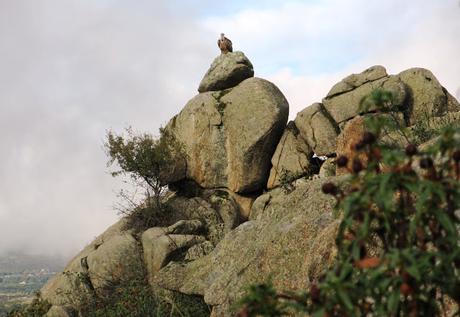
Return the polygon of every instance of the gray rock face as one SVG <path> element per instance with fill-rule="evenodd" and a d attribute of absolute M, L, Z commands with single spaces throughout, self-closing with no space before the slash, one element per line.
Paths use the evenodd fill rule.
<path fill-rule="evenodd" d="M 144 252 L 144 262 L 150 279 L 163 267 L 171 260 L 174 252 L 181 251 L 181 249 L 186 249 L 194 245 L 204 242 L 205 238 L 199 235 L 185 234 L 168 234 L 158 235 L 157 228 L 153 228 L 146 231 L 142 234 L 142 244 Z"/>
<path fill-rule="evenodd" d="M 339 129 L 337 125 L 324 108 L 322 104 L 316 103 L 298 113 L 295 119 L 295 123 L 298 128 L 303 139 L 305 139 L 316 155 L 322 156 L 329 155 L 335 152 L 337 135 L 339 134 Z"/>
<path fill-rule="evenodd" d="M 361 103 L 366 97 L 370 95 L 373 90 L 378 89 L 382 89 L 393 92 L 396 104 L 404 106 L 407 94 L 404 83 L 397 77 L 393 76 L 389 76 L 375 80 L 367 82 L 364 84 L 344 93 L 327 97 L 323 99 L 323 103 L 324 107 L 337 124 L 341 124 L 348 120 L 349 120 L 358 115 L 366 112 L 362 108 Z M 367 112 L 375 110 L 375 108 L 369 108 Z"/>
<path fill-rule="evenodd" d="M 309 286 L 309 281 L 318 277 L 332 262 L 335 255 L 335 236 L 338 220 L 333 218 L 332 211 L 334 200 L 321 193 L 321 183 L 337 179 L 326 178 L 299 183 L 294 191 L 289 194 L 280 189 L 275 189 L 259 197 L 254 204 L 250 220 L 229 233 L 209 255 L 187 264 L 170 264 L 162 269 L 155 282 L 164 287 L 174 289 L 187 294 L 202 294 L 208 304 L 217 306 L 215 311 L 225 316 L 232 316 L 228 308 L 244 294 L 246 287 L 253 283 L 264 282 L 269 275 L 276 288 L 282 290 L 302 290 Z"/>
<path fill-rule="evenodd" d="M 272 163 L 272 167 L 266 188 L 271 189 L 277 186 L 282 182 L 283 178 L 298 178 L 305 175 L 308 175 L 310 171 L 310 159 L 313 155 L 313 151 L 310 147 L 300 135 L 298 130 L 294 122 L 290 122 L 286 128 L 276 149 L 271 161 Z"/>
<path fill-rule="evenodd" d="M 411 104 L 410 109 L 410 124 L 413 124 L 428 119 L 426 118 L 441 116 L 445 114 L 448 111 L 447 98 L 445 91 L 437 79 L 429 70 L 421 68 L 414 68 L 401 72 L 398 76 L 405 84 L 408 88 Z"/>
<path fill-rule="evenodd" d="M 287 121 L 289 107 L 285 98 L 278 88 L 268 81 L 257 78 L 249 78 L 230 90 L 199 94 L 187 103 L 183 110 L 175 117 L 166 126 L 184 146 L 187 154 L 187 178 L 192 179 L 204 188 L 213 188 L 224 187 L 234 192 L 245 193 L 259 190 L 265 186 L 270 168 L 270 160 Z"/>
<path fill-rule="evenodd" d="M 386 70 L 383 66 L 377 65 L 369 68 L 363 71 L 362 73 L 349 75 L 340 82 L 333 86 L 327 95 L 327 98 L 350 91 L 368 82 L 374 81 L 382 78 L 388 76 Z"/>
<path fill-rule="evenodd" d="M 71 316 L 66 310 L 66 309 L 61 306 L 52 306 L 48 312 L 43 316 L 46 317 L 71 317 Z"/>
<path fill-rule="evenodd" d="M 88 274 L 88 267 L 87 258 L 91 255 L 97 252 L 100 247 L 105 243 L 115 238 L 116 240 L 125 233 L 124 228 L 126 225 L 126 219 L 122 219 L 107 229 L 104 233 L 99 236 L 91 243 L 81 251 L 78 255 L 73 258 L 65 268 L 63 273 L 56 274 L 45 284 L 41 290 L 41 295 L 43 299 L 47 300 L 53 305 L 59 306 L 72 305 L 78 305 L 81 297 L 79 293 L 89 293 L 90 289 L 86 284 L 80 282 L 80 288 L 76 289 L 75 287 L 79 278 L 79 274 Z M 126 264 L 131 261 L 125 261 Z"/>
<path fill-rule="evenodd" d="M 222 54 L 215 59 L 206 73 L 199 86 L 198 91 L 201 93 L 211 91 L 215 91 L 227 89 L 235 86 L 246 79 L 254 76 L 253 66 L 247 57 L 243 53 L 238 51 L 239 52 L 230 52 L 226 54 Z"/>
<path fill-rule="evenodd" d="M 120 280 L 122 277 L 126 277 L 140 271 L 138 269 L 142 268 L 142 261 L 140 256 L 141 252 L 137 242 L 131 234 L 127 233 L 113 236 L 86 257 L 87 271 L 92 284 L 95 289 L 102 289 L 110 285 L 114 281 Z M 83 266 L 85 265 L 82 259 Z"/>

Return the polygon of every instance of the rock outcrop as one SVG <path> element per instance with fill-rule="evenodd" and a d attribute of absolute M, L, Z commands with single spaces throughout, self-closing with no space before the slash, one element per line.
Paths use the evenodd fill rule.
<path fill-rule="evenodd" d="M 340 131 L 337 123 L 333 120 L 325 109 L 323 105 L 319 103 L 315 103 L 298 113 L 295 119 L 295 123 L 299 130 L 302 137 L 313 150 L 315 154 L 323 156 L 330 155 L 335 152 L 336 146 L 336 140 Z"/>
<path fill-rule="evenodd" d="M 234 87 L 244 80 L 254 76 L 254 72 L 252 63 L 249 60 L 242 52 L 230 52 L 226 54 L 222 54 L 215 59 L 206 73 L 199 86 L 198 91 L 201 93 L 211 91 L 223 90 Z"/>
<path fill-rule="evenodd" d="M 321 193 L 321 183 L 335 179 L 330 179 L 298 182 L 294 191 L 289 194 L 280 189 L 276 189 L 259 197 L 253 205 L 250 221 L 246 222 L 228 234 L 210 255 L 186 264 L 172 263 L 161 270 L 157 276 L 156 281 L 160 286 L 185 293 L 202 295 L 207 303 L 216 307 L 217 316 L 231 316 L 229 309 L 244 293 L 247 286 L 253 283 L 265 282 L 269 275 L 275 286 L 284 290 L 296 290 L 303 289 L 316 279 L 332 261 L 335 253 L 334 240 L 338 222 L 332 215 L 334 200 Z"/>
<path fill-rule="evenodd" d="M 271 189 L 279 185 L 284 182 L 302 177 L 302 176 L 311 174 L 311 164 L 309 160 L 313 153 L 313 151 L 307 143 L 302 138 L 294 122 L 290 122 L 287 126 L 276 149 L 271 161 L 272 165 L 269 178 L 267 185 L 267 189 Z"/>
<path fill-rule="evenodd" d="M 164 200 L 166 213 L 162 222 L 153 227 L 137 229 L 130 227 L 129 218 L 123 218 L 81 251 L 67 266 L 64 273 L 55 276 L 42 288 L 41 295 L 53 305 L 46 316 L 70 316 L 84 295 L 102 291 L 122 275 L 147 273 L 149 286 L 159 292 L 175 292 L 183 296 L 198 296 L 213 308 L 212 316 L 233 317 L 232 306 L 243 294 L 250 284 L 267 281 L 269 276 L 276 288 L 295 291 L 303 290 L 333 263 L 335 255 L 335 236 L 339 221 L 332 214 L 334 199 L 321 193 L 322 183 L 331 181 L 341 184 L 346 178 L 349 168 L 335 169 L 336 156 L 358 157 L 365 163 L 366 158 L 357 156 L 355 146 L 365 129 L 364 119 L 373 116 L 389 116 L 373 106 L 365 108 L 362 104 L 374 89 L 380 88 L 392 92 L 396 107 L 390 115 L 414 137 L 422 130 L 437 129 L 448 124 L 460 123 L 460 103 L 445 90 L 431 72 L 421 68 L 410 69 L 397 75 L 388 75 L 384 67 L 375 65 L 359 74 L 353 74 L 336 83 L 322 101 L 304 109 L 286 126 L 289 105 L 277 87 L 268 81 L 253 77 L 252 65 L 242 52 L 222 54 L 215 59 L 200 85 L 199 92 L 164 128 L 184 146 L 185 157 L 178 157 L 177 164 L 162 175 L 172 192 Z M 407 142 L 392 135 L 387 136 L 402 146 Z"/>
<path fill-rule="evenodd" d="M 266 80 L 255 78 L 245 80 L 235 87 L 227 90 L 202 93 L 190 100 L 181 112 L 170 121 L 166 127 L 184 146 L 188 155 L 187 162 L 187 178 L 192 179 L 202 187 L 207 188 L 226 188 L 237 193 L 248 193 L 264 189 L 270 168 L 270 160 L 285 126 L 288 115 L 288 103 L 278 88 Z"/>

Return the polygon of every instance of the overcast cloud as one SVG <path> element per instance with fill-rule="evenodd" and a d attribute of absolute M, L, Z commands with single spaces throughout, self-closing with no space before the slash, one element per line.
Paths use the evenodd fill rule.
<path fill-rule="evenodd" d="M 414 66 L 429 68 L 448 90 L 460 97 L 460 8 L 456 0 L 368 1 L 364 0 L 260 1 L 234 1 L 223 4 L 214 1 L 80 0 L 0 0 L 0 145 L 2 152 L 0 159 L 0 253 L 21 249 L 28 252 L 71 255 L 118 218 L 112 207 L 116 200 L 115 193 L 121 184 L 108 175 L 102 145 L 106 129 L 119 131 L 130 124 L 137 130 L 155 133 L 195 94 L 200 79 L 218 52 L 215 38 L 224 31 L 232 40 L 236 49 L 244 51 L 254 64 L 257 76 L 268 78 L 278 85 L 291 103 L 291 119 L 300 110 L 323 97 L 332 86 L 344 76 L 376 64 L 384 65 L 391 74 Z"/>

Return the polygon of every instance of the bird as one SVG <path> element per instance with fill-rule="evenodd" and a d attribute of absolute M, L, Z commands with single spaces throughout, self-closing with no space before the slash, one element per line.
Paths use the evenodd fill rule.
<path fill-rule="evenodd" d="M 224 33 L 221 33 L 220 37 L 217 42 L 218 46 L 220 49 L 222 54 L 226 54 L 229 52 L 233 52 L 231 40 L 226 37 Z"/>

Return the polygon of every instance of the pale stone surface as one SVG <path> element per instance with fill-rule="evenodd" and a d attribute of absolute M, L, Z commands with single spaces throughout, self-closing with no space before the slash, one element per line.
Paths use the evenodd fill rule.
<path fill-rule="evenodd" d="M 298 113 L 295 119 L 295 124 L 299 131 L 302 138 L 306 140 L 309 145 L 313 150 L 314 153 L 320 156 L 329 155 L 335 152 L 337 135 L 338 135 L 339 131 L 338 125 L 330 117 L 321 103 L 315 103 Z"/>
<path fill-rule="evenodd" d="M 44 316 L 45 317 L 71 317 L 71 316 L 66 310 L 66 309 L 61 306 L 52 306 L 49 310 Z"/>
<path fill-rule="evenodd" d="M 408 89 L 410 101 L 410 125 L 425 120 L 430 117 L 438 116 L 442 116 L 448 111 L 447 98 L 443 88 L 437 79 L 429 70 L 421 68 L 412 68 L 398 74 L 397 77 L 404 82 Z"/>
<path fill-rule="evenodd" d="M 294 122 L 290 122 L 287 126 L 279 142 L 271 161 L 272 165 L 267 185 L 267 189 L 271 189 L 280 185 L 283 179 L 290 178 L 298 178 L 307 175 L 311 172 L 310 167 L 310 159 L 313 155 L 313 151 L 303 138 L 301 137 L 297 128 Z"/>
<path fill-rule="evenodd" d="M 322 183 L 326 181 L 338 181 L 337 177 L 305 182 L 299 182 L 294 191 L 288 194 L 280 189 L 275 189 L 257 199 L 251 212 L 256 218 L 244 223 L 226 235 L 224 239 L 209 255 L 187 264 L 176 264 L 172 263 L 161 270 L 155 281 L 161 286 L 178 290 L 187 294 L 202 294 L 208 304 L 219 306 L 218 310 L 226 316 L 231 316 L 228 311 L 229 307 L 244 294 L 247 285 L 266 281 L 266 277 L 270 276 L 276 288 L 286 290 L 303 290 L 331 264 L 335 255 L 335 237 L 338 221 L 332 215 L 334 199 L 321 193 Z"/>
<path fill-rule="evenodd" d="M 100 246 L 113 237 L 123 233 L 127 223 L 126 218 L 123 218 L 110 227 L 103 233 L 95 239 L 77 255 L 73 258 L 65 268 L 62 273 L 59 273 L 52 277 L 41 289 L 41 297 L 54 305 L 58 306 L 70 304 L 78 305 L 79 298 L 81 297 L 75 289 L 75 284 L 78 278 L 78 274 L 87 273 L 87 269 L 82 266 L 82 259 L 87 258 L 92 253 L 96 251 Z M 89 292 L 90 290 L 86 285 L 81 284 L 80 292 Z"/>
<path fill-rule="evenodd" d="M 235 86 L 246 79 L 254 76 L 253 66 L 247 57 L 243 53 L 238 51 L 239 52 L 230 52 L 226 54 L 221 54 L 215 59 L 206 73 L 199 86 L 198 91 L 201 93 L 209 91 L 214 91 L 227 89 Z"/>
<path fill-rule="evenodd" d="M 265 185 L 270 167 L 270 159 L 278 142 L 287 120 L 289 107 L 285 98 L 278 88 L 268 81 L 257 78 L 250 78 L 231 89 L 223 91 L 203 93 L 190 100 L 181 112 L 170 121 L 166 128 L 170 130 L 185 147 L 187 155 L 187 178 L 192 179 L 205 188 L 225 187 L 234 192 L 241 193 L 247 193 L 262 189 Z"/>
<path fill-rule="evenodd" d="M 323 163 L 321 166 L 319 173 L 319 176 L 323 178 L 326 177 L 328 177 L 336 175 L 336 162 L 335 164 L 336 158 L 327 158 Z"/>
<path fill-rule="evenodd" d="M 163 267 L 171 260 L 173 253 L 182 249 L 186 249 L 196 244 L 204 242 L 205 240 L 204 236 L 180 234 L 169 234 L 158 236 L 153 232 L 149 229 L 142 234 L 142 242 L 144 258 L 144 262 L 150 279 Z"/>
<path fill-rule="evenodd" d="M 235 205 L 235 210 L 232 210 L 227 207 L 234 206 L 232 201 L 222 203 L 226 208 L 219 209 L 220 205 L 215 205 L 218 210 L 214 209 L 212 204 L 202 198 L 198 197 L 186 198 L 188 197 L 174 196 L 167 203 L 170 209 L 182 217 L 182 219 L 198 220 L 202 223 L 204 231 L 203 234 L 205 238 L 215 245 L 222 239 L 225 234 L 233 228 L 236 224 L 237 207 Z M 224 199 L 232 200 L 229 197 L 221 197 L 223 201 Z M 190 233 L 195 234 L 198 232 L 187 232 Z"/>
<path fill-rule="evenodd" d="M 134 276 L 141 273 L 142 264 L 140 254 L 141 254 L 139 246 L 137 242 L 131 234 L 127 233 L 125 233 L 114 236 L 104 243 L 96 250 L 88 255 L 86 260 L 88 268 L 87 269 L 88 274 L 95 289 L 103 289 L 113 282 L 129 276 Z"/>
<path fill-rule="evenodd" d="M 374 81 L 368 82 L 345 93 L 324 98 L 323 103 L 324 107 L 334 120 L 339 124 L 351 119 L 360 114 L 375 111 L 377 107 L 372 107 L 366 110 L 362 106 L 362 101 L 371 94 L 372 91 L 376 89 L 382 89 L 392 92 L 395 100 L 395 104 L 402 107 L 406 105 L 405 101 L 407 96 L 406 87 L 399 77 L 393 76 L 388 76 Z"/>
<path fill-rule="evenodd" d="M 446 90 L 444 90 L 445 93 L 447 97 L 447 107 L 449 112 L 456 112 L 460 111 L 460 104 L 457 99 L 453 96 Z"/>
<path fill-rule="evenodd" d="M 342 81 L 333 86 L 327 95 L 327 97 L 332 97 L 332 96 L 348 92 L 368 82 L 377 80 L 382 78 L 388 76 L 386 70 L 383 66 L 377 65 L 369 68 L 365 70 L 359 74 L 352 74 L 343 79 Z"/>
<path fill-rule="evenodd" d="M 185 255 L 184 259 L 187 261 L 195 260 L 208 254 L 211 253 L 214 248 L 214 247 L 212 243 L 208 241 L 204 241 L 204 242 L 194 245 L 188 249 Z"/>

